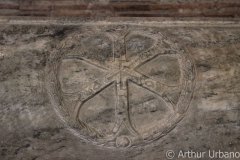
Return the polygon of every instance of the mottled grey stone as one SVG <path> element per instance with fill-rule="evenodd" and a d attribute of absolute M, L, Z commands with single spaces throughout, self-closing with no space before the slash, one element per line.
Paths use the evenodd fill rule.
<path fill-rule="evenodd" d="M 119 22 L 111 20 L 101 21 L 84 21 L 44 20 L 40 21 L 28 20 L 0 20 L 0 159 L 27 160 L 66 160 L 93 160 L 97 159 L 136 160 L 149 160 L 166 159 L 166 150 L 173 150 L 176 154 L 180 150 L 209 151 L 207 150 L 240 151 L 240 68 L 240 25 L 238 21 L 172 21 L 158 19 L 142 21 L 129 18 L 125 20 L 119 18 Z"/>

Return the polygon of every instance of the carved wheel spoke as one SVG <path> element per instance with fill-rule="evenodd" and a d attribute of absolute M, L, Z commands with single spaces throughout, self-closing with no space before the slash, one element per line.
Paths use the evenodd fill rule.
<path fill-rule="evenodd" d="M 91 65 L 92 65 L 98 68 L 103 69 L 107 71 L 109 70 L 107 67 L 97 62 L 93 62 L 85 58 L 81 57 L 77 55 L 67 55 L 63 58 L 66 59 L 77 59 L 83 61 L 88 64 Z"/>
<path fill-rule="evenodd" d="M 118 100 L 118 104 L 116 110 L 116 115 L 118 124 L 117 128 L 119 128 L 122 124 L 126 126 L 128 130 L 129 131 L 135 135 L 138 135 L 137 131 L 134 128 L 130 122 L 129 111 L 129 102 L 128 83 L 129 82 L 125 81 L 124 82 L 117 84 L 117 90 Z"/>

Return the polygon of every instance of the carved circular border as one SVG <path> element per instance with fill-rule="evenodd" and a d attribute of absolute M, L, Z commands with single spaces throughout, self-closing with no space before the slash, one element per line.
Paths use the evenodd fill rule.
<path fill-rule="evenodd" d="M 115 148 L 117 144 L 114 144 L 104 141 L 104 139 L 96 140 L 93 139 L 83 132 L 82 134 L 80 129 L 78 129 L 78 125 L 74 118 L 68 112 L 64 106 L 61 88 L 59 80 L 59 68 L 62 60 L 64 56 L 68 50 L 71 46 L 66 41 L 62 41 L 51 53 L 48 60 L 45 72 L 45 85 L 52 104 L 56 112 L 60 118 L 75 134 L 83 140 L 92 142 L 94 144 L 108 147 L 112 148 L 113 147 Z M 177 45 L 170 49 L 170 51 L 178 52 L 176 54 L 180 55 L 178 60 L 181 73 L 181 83 L 183 86 L 181 93 L 175 108 L 175 116 L 170 119 L 167 124 L 164 128 L 162 132 L 158 132 L 148 138 L 141 141 L 136 141 L 127 147 L 136 147 L 145 145 L 162 137 L 172 130 L 177 124 L 177 123 L 181 121 L 185 114 L 187 110 L 193 95 L 195 84 L 195 78 L 196 74 L 194 64 L 189 54 L 184 50 L 180 49 Z M 160 43 L 161 39 L 157 38 L 158 41 L 156 47 Z M 161 38 L 168 39 L 168 38 L 162 36 Z M 133 33 L 139 33 L 134 31 L 133 31 Z M 156 49 L 155 47 L 152 49 Z"/>

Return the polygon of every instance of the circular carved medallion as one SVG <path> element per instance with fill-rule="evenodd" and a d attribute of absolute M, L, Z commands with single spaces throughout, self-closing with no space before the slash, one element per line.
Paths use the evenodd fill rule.
<path fill-rule="evenodd" d="M 153 29 L 127 29 L 121 26 L 113 26 L 103 30 L 98 31 L 88 30 L 78 33 L 69 34 L 56 48 L 50 55 L 46 71 L 46 87 L 52 103 L 55 109 L 58 114 L 78 136 L 97 145 L 101 145 L 109 147 L 128 147 L 141 146 L 157 139 L 169 133 L 183 117 L 188 107 L 191 100 L 194 88 L 195 71 L 193 63 L 186 52 L 158 31 Z"/>

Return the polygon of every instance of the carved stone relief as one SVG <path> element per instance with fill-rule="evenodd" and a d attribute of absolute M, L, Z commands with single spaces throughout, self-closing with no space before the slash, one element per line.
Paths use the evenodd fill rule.
<path fill-rule="evenodd" d="M 110 25 L 103 28 L 97 29 L 92 26 L 86 27 L 86 29 L 81 31 L 75 31 L 64 38 L 56 47 L 48 61 L 46 72 L 46 87 L 54 108 L 62 120 L 64 120 L 74 133 L 82 139 L 98 145 L 109 147 L 137 147 L 142 146 L 162 137 L 170 132 L 184 116 L 187 110 L 193 94 L 195 81 L 195 71 L 193 62 L 187 51 L 179 46 L 156 28 L 147 27 L 137 28 L 135 30 L 133 26 Z"/>

